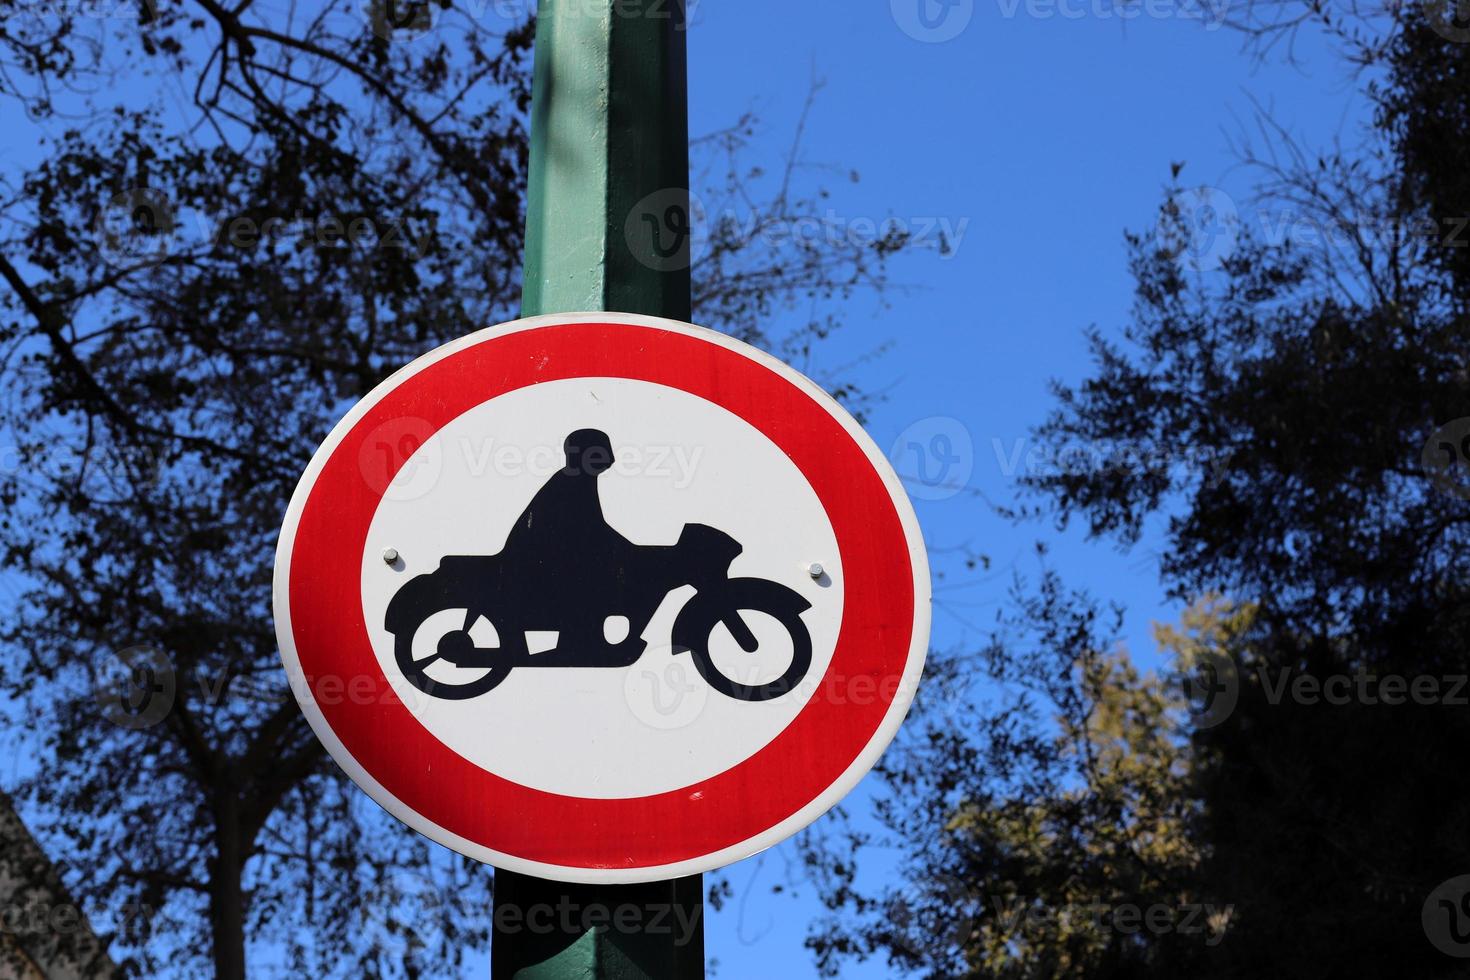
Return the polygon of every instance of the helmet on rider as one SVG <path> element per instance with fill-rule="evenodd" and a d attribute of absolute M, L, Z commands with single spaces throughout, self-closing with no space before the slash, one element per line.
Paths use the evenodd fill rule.
<path fill-rule="evenodd" d="M 613 464 L 615 458 L 609 437 L 602 431 L 594 429 L 580 429 L 567 436 L 564 442 L 564 450 L 566 458 L 565 472 L 597 476 L 609 469 Z"/>

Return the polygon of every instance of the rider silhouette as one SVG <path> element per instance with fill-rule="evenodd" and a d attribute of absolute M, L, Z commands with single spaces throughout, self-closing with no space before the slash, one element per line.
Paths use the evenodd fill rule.
<path fill-rule="evenodd" d="M 583 429 L 572 432 L 564 441 L 566 464 L 542 486 L 513 525 L 503 551 L 511 566 L 523 569 L 535 580 L 544 599 L 538 612 L 561 628 L 558 646 L 572 645 L 605 645 L 603 626 L 606 617 L 620 612 L 630 588 L 637 588 L 634 564 L 640 549 L 608 524 L 602 510 L 597 480 L 616 461 L 608 435 L 598 429 Z"/>

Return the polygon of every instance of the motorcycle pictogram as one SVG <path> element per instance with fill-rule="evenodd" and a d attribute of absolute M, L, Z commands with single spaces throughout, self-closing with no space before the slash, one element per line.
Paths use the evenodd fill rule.
<path fill-rule="evenodd" d="M 566 465 L 541 487 L 516 522 L 498 555 L 446 555 L 436 570 L 411 579 L 396 592 L 387 609 L 384 626 L 394 635 L 396 664 L 416 689 L 447 701 L 474 698 L 493 690 L 516 668 L 577 667 L 616 668 L 633 666 L 648 648 L 641 636 L 670 592 L 691 585 L 697 590 L 674 617 L 671 639 L 675 654 L 689 653 L 699 673 L 712 688 L 739 701 L 765 701 L 787 694 L 803 679 L 811 664 L 813 641 L 800 615 L 812 605 L 795 590 L 769 579 L 729 577 L 731 565 L 744 549 L 732 536 L 705 524 L 687 524 L 674 545 L 636 545 L 610 526 L 603 515 L 597 480 L 615 462 L 610 439 L 600 430 L 582 428 L 565 438 Z M 791 639 L 791 662 L 775 680 L 753 684 L 720 671 L 710 649 L 721 623 L 744 653 L 755 654 L 760 645 L 741 612 L 765 613 L 779 622 Z M 430 653 L 415 657 L 414 641 L 431 618 L 462 611 L 452 619 L 461 624 L 437 637 Z M 427 672 L 440 661 L 477 675 L 458 683 L 433 679 Z M 556 648 L 532 654 L 525 635 L 540 631 L 558 633 Z M 627 634 L 615 643 L 607 638 L 608 624 L 620 618 Z"/>

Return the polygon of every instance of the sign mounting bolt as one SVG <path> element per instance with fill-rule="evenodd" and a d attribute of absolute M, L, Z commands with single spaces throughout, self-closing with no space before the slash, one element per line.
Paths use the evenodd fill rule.
<path fill-rule="evenodd" d="M 395 548 L 389 547 L 382 552 L 382 558 L 385 563 L 391 566 L 399 560 L 400 554 Z"/>
<path fill-rule="evenodd" d="M 814 562 L 809 565 L 807 570 L 812 579 L 817 580 L 823 577 L 825 573 L 823 566 L 819 563 Z"/>

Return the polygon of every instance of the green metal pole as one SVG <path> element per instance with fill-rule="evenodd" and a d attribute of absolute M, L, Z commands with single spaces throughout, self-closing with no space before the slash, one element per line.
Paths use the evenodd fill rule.
<path fill-rule="evenodd" d="M 684 0 L 541 0 L 536 40 L 522 315 L 605 310 L 690 319 L 687 77 Z M 693 980 L 704 976 L 702 877 L 697 876 L 633 886 L 576 886 L 501 870 L 496 871 L 492 980 Z"/>
<path fill-rule="evenodd" d="M 523 305 L 523 315 L 600 310 L 642 313 L 686 320 L 690 317 L 687 80 L 683 0 L 541 0 L 536 41 Z"/>

